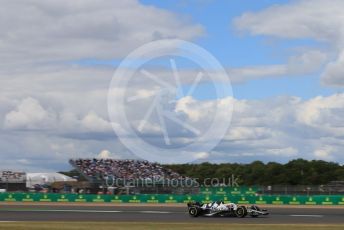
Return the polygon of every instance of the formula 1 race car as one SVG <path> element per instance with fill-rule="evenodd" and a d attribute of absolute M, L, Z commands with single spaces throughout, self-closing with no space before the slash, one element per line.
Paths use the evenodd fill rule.
<path fill-rule="evenodd" d="M 257 206 L 256 205 L 246 206 L 239 206 L 233 203 L 228 203 L 226 204 L 221 201 L 220 201 L 208 203 L 203 204 L 198 202 L 190 202 L 187 204 L 188 208 L 189 215 L 193 217 L 204 216 L 216 216 L 237 217 L 242 218 L 248 215 L 252 217 L 257 217 L 263 215 L 267 215 L 269 214 L 267 210 L 265 209 L 261 209 Z"/>

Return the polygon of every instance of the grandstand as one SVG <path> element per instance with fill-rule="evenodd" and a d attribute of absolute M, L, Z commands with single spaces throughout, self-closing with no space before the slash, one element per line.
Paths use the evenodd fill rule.
<path fill-rule="evenodd" d="M 153 193 L 166 193 L 183 194 L 198 193 L 198 188 L 192 185 L 196 183 L 191 178 L 182 176 L 170 169 L 164 167 L 157 163 L 154 163 L 143 160 L 128 160 L 106 159 L 70 159 L 70 164 L 91 183 L 96 187 L 103 188 L 110 183 L 117 188 L 117 192 L 122 191 L 126 191 L 126 193 L 136 193 L 134 194 L 144 193 L 148 194 Z M 182 186 L 187 184 L 191 186 Z M 115 181 L 115 184 L 111 183 Z"/>
<path fill-rule="evenodd" d="M 26 173 L 24 172 L 17 172 L 6 170 L 0 172 L 0 182 L 15 183 L 21 183 L 26 181 Z"/>
<path fill-rule="evenodd" d="M 2 170 L 4 171 L 0 171 L 0 189 L 3 189 L 7 191 L 26 191 L 26 173 L 24 172 L 20 172 L 8 170 Z"/>

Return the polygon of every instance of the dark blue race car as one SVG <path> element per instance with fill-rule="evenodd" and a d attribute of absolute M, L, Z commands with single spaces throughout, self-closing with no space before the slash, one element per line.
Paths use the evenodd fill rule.
<path fill-rule="evenodd" d="M 242 218 L 247 216 L 256 217 L 263 215 L 267 215 L 269 214 L 267 210 L 266 209 L 262 209 L 255 205 L 247 206 L 240 206 L 236 204 L 232 203 L 225 203 L 221 201 L 217 201 L 215 202 L 205 203 L 205 204 L 198 202 L 190 202 L 187 204 L 188 208 L 188 212 L 190 216 L 194 217 L 203 216 L 216 216 L 237 217 Z"/>

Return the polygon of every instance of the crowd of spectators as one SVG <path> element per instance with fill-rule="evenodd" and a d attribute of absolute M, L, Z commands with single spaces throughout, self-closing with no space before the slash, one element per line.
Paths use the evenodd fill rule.
<path fill-rule="evenodd" d="M 166 169 L 157 163 L 153 163 L 143 160 L 127 160 L 105 159 L 77 159 L 75 160 L 71 160 L 72 165 L 76 167 L 85 175 L 90 178 L 101 178 L 111 177 L 123 179 L 127 180 L 138 179 L 152 179 L 156 180 L 165 179 L 183 179 L 183 177 L 170 169 Z"/>

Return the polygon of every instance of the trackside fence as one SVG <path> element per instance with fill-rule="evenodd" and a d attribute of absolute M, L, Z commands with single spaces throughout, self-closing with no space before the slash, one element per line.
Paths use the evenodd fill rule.
<path fill-rule="evenodd" d="M 200 194 L 198 195 L 164 195 L 160 194 L 154 195 L 151 194 L 147 195 L 102 195 L 80 194 L 64 194 L 42 193 L 0 193 L 0 202 L 77 202 L 112 203 L 186 203 L 191 201 L 208 202 L 218 200 L 222 200 L 225 202 L 232 202 L 242 204 L 258 204 L 262 205 L 266 204 L 287 205 L 344 205 L 344 195 L 330 195 L 326 196 L 322 195 L 306 196 L 272 195 L 265 195 L 261 196 L 253 195 L 233 195 L 229 194 L 213 195 Z"/>

